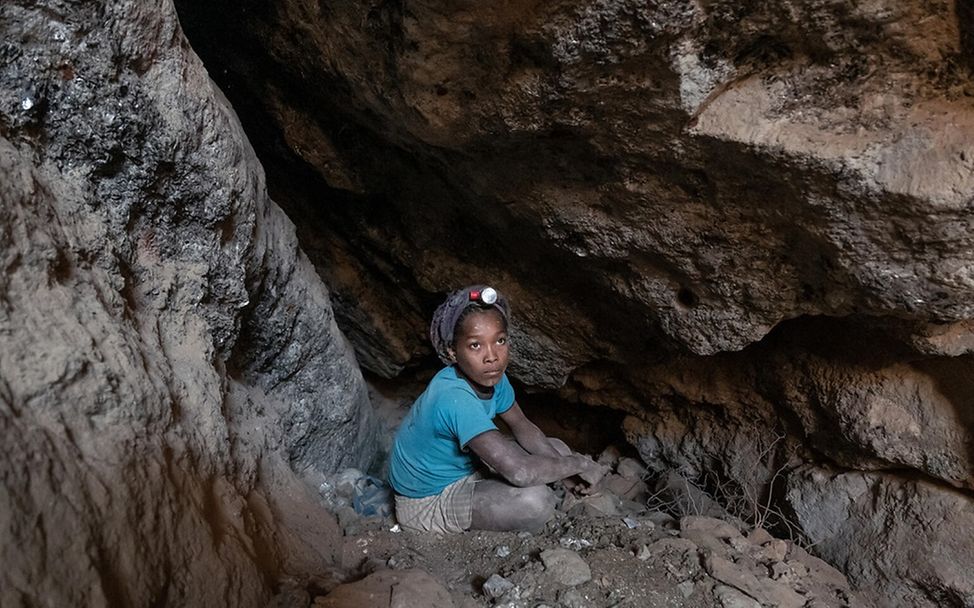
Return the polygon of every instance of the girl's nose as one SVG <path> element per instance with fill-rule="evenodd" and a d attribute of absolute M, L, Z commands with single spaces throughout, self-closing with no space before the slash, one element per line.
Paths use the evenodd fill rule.
<path fill-rule="evenodd" d="M 497 359 L 496 352 L 495 348 L 489 344 L 485 350 L 484 357 L 484 361 L 488 362 L 493 361 Z"/>

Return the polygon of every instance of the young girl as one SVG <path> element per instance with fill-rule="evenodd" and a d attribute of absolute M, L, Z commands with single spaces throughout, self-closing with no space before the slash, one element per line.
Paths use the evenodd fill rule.
<path fill-rule="evenodd" d="M 547 437 L 522 413 L 505 373 L 509 360 L 508 328 L 510 313 L 506 299 L 491 287 L 479 285 L 455 291 L 436 309 L 430 329 L 431 340 L 439 357 L 447 366 L 436 374 L 403 421 L 395 437 L 390 463 L 390 482 L 396 493 L 396 514 L 402 528 L 453 534 L 470 528 L 489 530 L 538 530 L 554 515 L 554 494 L 545 484 L 578 475 L 589 485 L 597 483 L 607 470 L 587 456 L 572 453 L 563 442 Z M 497 415 L 512 429 L 514 442 L 500 433 L 492 420 Z M 487 468 L 500 477 L 488 476 L 477 469 Z"/>

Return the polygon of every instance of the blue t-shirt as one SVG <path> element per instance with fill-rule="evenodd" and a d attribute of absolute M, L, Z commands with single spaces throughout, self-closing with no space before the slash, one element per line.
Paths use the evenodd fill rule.
<path fill-rule="evenodd" d="M 466 381 L 458 375 L 454 366 L 449 366 L 437 373 L 406 415 L 396 435 L 390 459 L 389 481 L 397 493 L 412 498 L 419 498 L 438 494 L 448 485 L 474 472 L 475 468 L 473 457 L 465 450 L 467 442 L 484 432 L 497 429 L 493 422 L 495 416 L 507 411 L 514 404 L 514 391 L 505 373 L 494 389 L 493 397 L 482 400 Z"/>

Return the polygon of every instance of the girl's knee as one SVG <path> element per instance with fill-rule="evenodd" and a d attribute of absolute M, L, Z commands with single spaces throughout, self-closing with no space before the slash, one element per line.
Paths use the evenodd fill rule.
<path fill-rule="evenodd" d="M 548 441 L 554 448 L 557 452 L 563 456 L 568 456 L 573 452 L 566 443 L 561 440 L 557 438 L 551 437 L 547 437 Z"/>
<path fill-rule="evenodd" d="M 524 517 L 527 520 L 526 527 L 539 528 L 545 524 L 554 514 L 554 509 L 556 500 L 553 491 L 545 485 L 524 488 L 522 495 L 521 506 Z"/>

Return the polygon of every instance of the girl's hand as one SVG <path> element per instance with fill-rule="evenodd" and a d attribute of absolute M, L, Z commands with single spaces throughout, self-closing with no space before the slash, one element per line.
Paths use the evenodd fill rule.
<path fill-rule="evenodd" d="M 582 461 L 583 468 L 577 475 L 592 488 L 601 481 L 605 475 L 609 472 L 609 468 L 596 462 L 590 457 L 580 454 L 576 454 Z"/>

